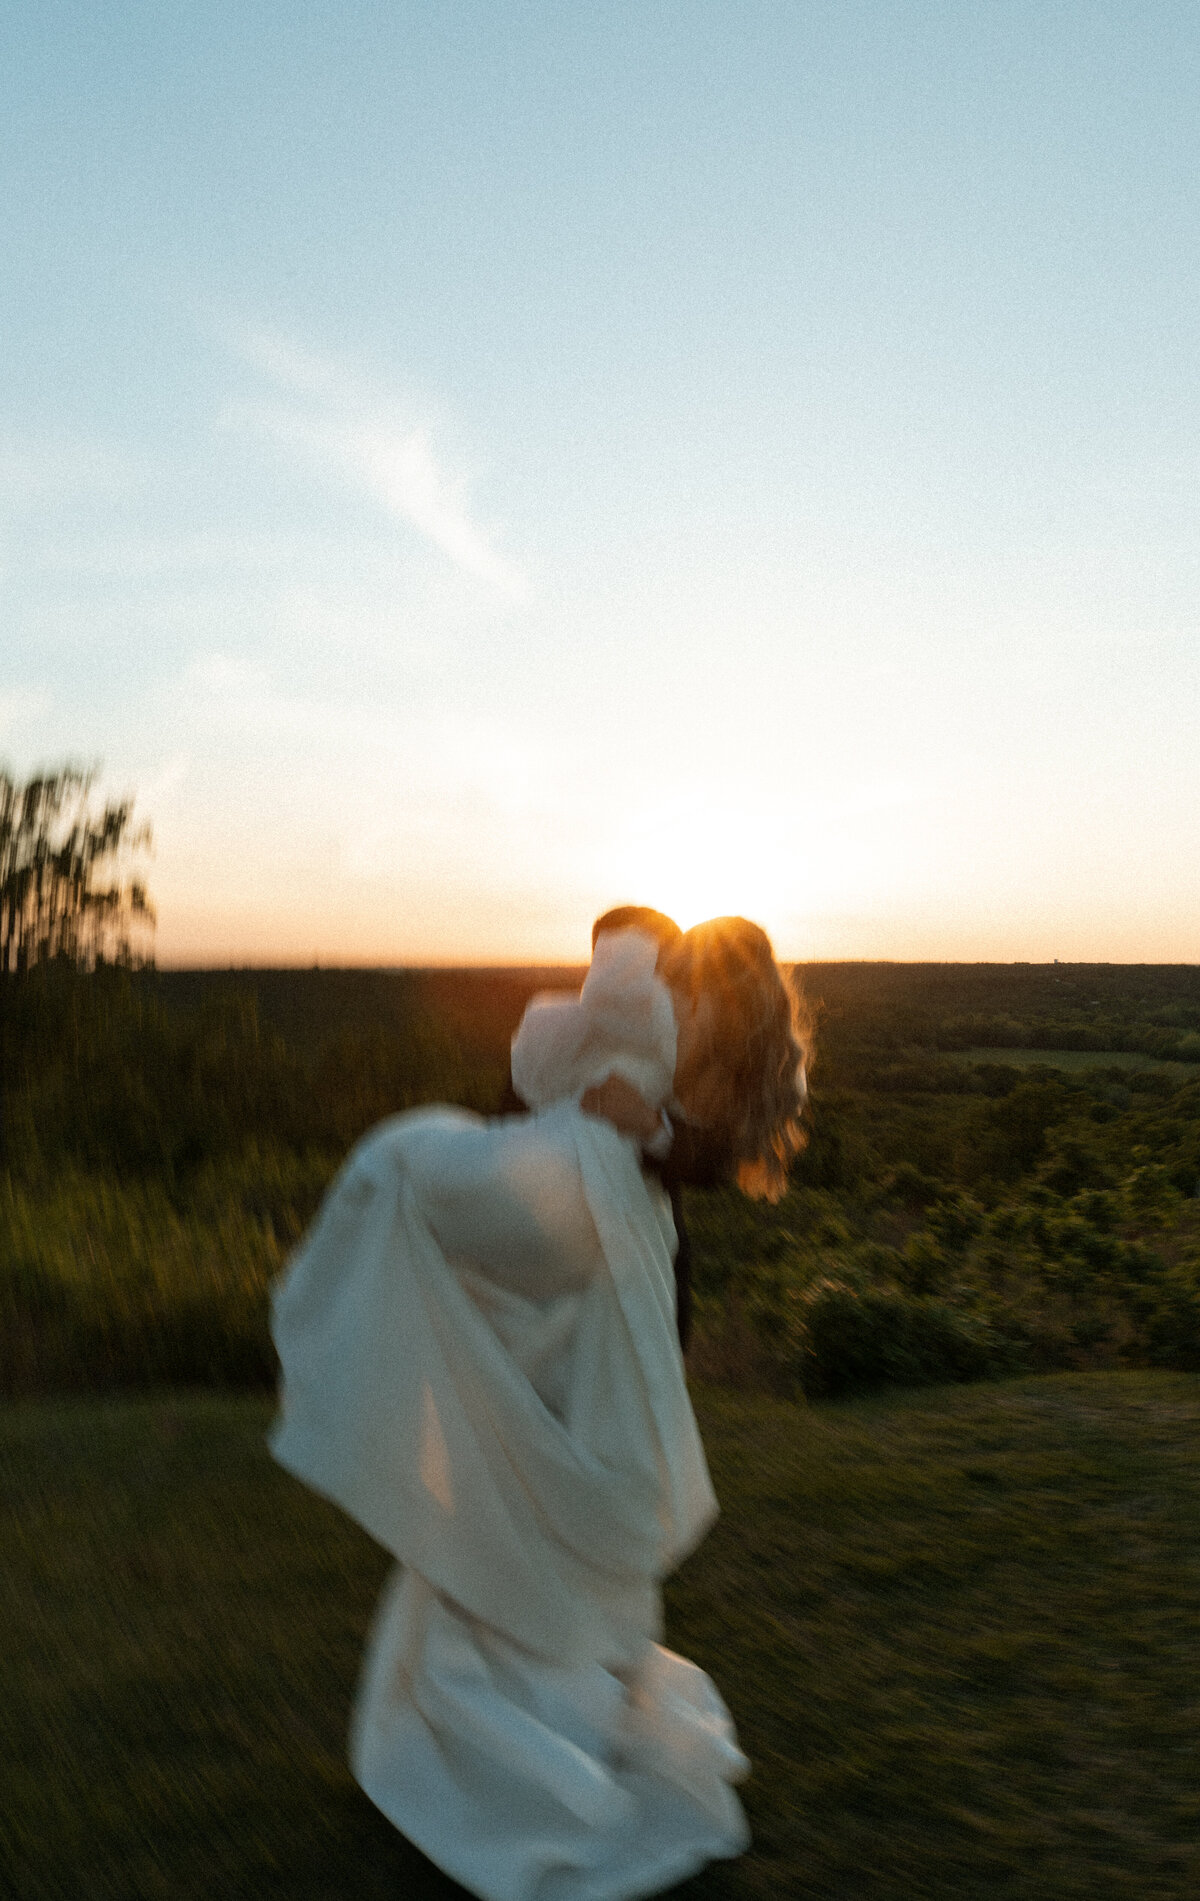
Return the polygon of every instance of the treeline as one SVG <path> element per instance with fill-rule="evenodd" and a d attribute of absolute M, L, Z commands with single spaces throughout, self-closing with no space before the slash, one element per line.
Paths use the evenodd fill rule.
<path fill-rule="evenodd" d="M 1186 1067 L 1185 1040 L 1200 1017 L 1200 970 L 1183 968 L 819 965 L 803 973 L 817 1022 L 811 1139 L 784 1202 L 766 1209 L 725 1190 L 691 1197 L 699 1299 L 696 1368 L 713 1376 L 830 1394 L 885 1380 L 968 1378 L 1017 1366 L 1200 1365 L 1200 1071 Z M 569 971 L 250 971 L 165 973 L 103 963 L 86 972 L 53 958 L 0 982 L 4 1145 L 0 1184 L 0 1391 L 161 1382 L 268 1383 L 267 1291 L 349 1146 L 376 1120 L 424 1100 L 452 1100 L 488 1113 L 501 1101 L 510 1035 L 532 990 L 579 980 Z M 1135 1065 L 1077 1064 L 1085 1031 L 1142 1058 Z M 1005 1049 L 1045 1054 L 1032 1069 L 1002 1060 Z"/>
<path fill-rule="evenodd" d="M 1137 1053 L 1159 1060 L 1200 1061 L 1200 970 L 1196 966 L 811 964 L 804 969 L 805 988 L 819 1009 L 824 1059 L 836 1067 L 854 1068 L 891 1050 L 925 1055 L 979 1049 Z"/>
<path fill-rule="evenodd" d="M 249 1143 L 295 1151 L 343 1152 L 365 1128 L 389 1113 L 439 1097 L 490 1110 L 498 1096 L 501 1069 L 467 1058 L 455 1036 L 422 1007 L 415 978 L 372 971 L 172 973 L 101 964 L 89 973 L 54 959 L 5 985 L 4 1160 L 23 1181 L 66 1165 L 109 1172 L 115 1178 L 152 1176 L 182 1187 L 196 1168 L 241 1154 Z"/>

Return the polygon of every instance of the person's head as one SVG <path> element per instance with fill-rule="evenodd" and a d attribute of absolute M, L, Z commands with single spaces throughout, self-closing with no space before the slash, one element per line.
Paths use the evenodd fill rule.
<path fill-rule="evenodd" d="M 769 939 L 758 926 L 740 917 L 725 917 L 694 926 L 663 954 L 660 969 L 675 996 L 680 1035 L 674 1091 L 683 1111 L 718 1136 L 729 1153 L 740 1186 L 749 1194 L 777 1199 L 786 1187 L 788 1162 L 805 1145 L 801 1117 L 806 1095 L 804 1076 L 808 1029 L 794 986 L 776 962 Z"/>
<path fill-rule="evenodd" d="M 664 951 L 680 941 L 682 933 L 677 923 L 666 915 L 649 907 L 627 905 L 614 908 L 597 919 L 592 928 L 592 950 L 601 933 L 636 929 L 653 938 L 660 945 L 660 951 Z"/>

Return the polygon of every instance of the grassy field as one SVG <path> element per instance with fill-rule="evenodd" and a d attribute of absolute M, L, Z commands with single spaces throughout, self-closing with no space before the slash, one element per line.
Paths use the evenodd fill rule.
<path fill-rule="evenodd" d="M 730 1702 L 755 1770 L 746 1793 L 755 1839 L 749 1855 L 680 1889 L 697 1900 L 795 1896 L 850 1901 L 1027 1897 L 1057 1901 L 1183 1901 L 1200 1887 L 1200 1376 L 1143 1372 L 1063 1375 L 806 1407 L 728 1392 L 701 1392 L 698 1407 L 725 1516 L 669 1590 L 669 1641 L 711 1670 Z M 33 1901 L 213 1901 L 214 1897 L 412 1901 L 458 1893 L 400 1841 L 352 1785 L 344 1764 L 344 1727 L 363 1635 L 386 1563 L 361 1533 L 271 1465 L 262 1441 L 270 1407 L 262 1399 L 169 1395 L 9 1406 L 0 1413 L 0 1476 L 7 1558 L 0 1577 L 0 1892 Z"/>

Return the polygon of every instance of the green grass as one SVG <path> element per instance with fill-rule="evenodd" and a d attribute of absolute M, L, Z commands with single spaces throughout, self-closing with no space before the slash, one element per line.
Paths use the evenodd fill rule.
<path fill-rule="evenodd" d="M 1051 1901 L 1182 1901 L 1200 1888 L 1200 1377 L 1145 1372 L 1056 1376 L 810 1407 L 725 1392 L 702 1392 L 698 1407 L 725 1516 L 669 1590 L 669 1641 L 712 1671 L 732 1707 L 755 1770 L 746 1792 L 755 1841 L 747 1857 L 689 1883 L 687 1896 L 884 1901 L 1017 1897 Z M 386 1562 L 360 1533 L 272 1465 L 263 1447 L 266 1401 L 192 1394 L 18 1405 L 0 1411 L 0 1486 L 7 1529 L 0 1585 L 0 1892 L 29 1901 L 214 1901 L 215 1896 L 410 1901 L 456 1892 L 395 1835 L 354 1788 L 344 1764 L 344 1730 L 361 1644 Z"/>
<path fill-rule="evenodd" d="M 1200 1074 L 1200 1063 L 1161 1058 L 1126 1051 L 1052 1050 L 1024 1047 L 1003 1048 L 973 1047 L 967 1050 L 940 1052 L 942 1060 L 968 1065 L 993 1064 L 1019 1068 L 1038 1066 L 1049 1067 L 1066 1072 L 1076 1072 L 1098 1068 L 1119 1068 L 1141 1071 L 1165 1071 L 1184 1081 Z"/>

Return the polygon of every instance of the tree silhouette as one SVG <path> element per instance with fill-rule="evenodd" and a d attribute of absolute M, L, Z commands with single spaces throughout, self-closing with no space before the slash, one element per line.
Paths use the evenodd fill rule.
<path fill-rule="evenodd" d="M 61 959 L 85 970 L 99 961 L 135 962 L 135 943 L 154 926 L 154 914 L 143 882 L 129 873 L 130 861 L 150 844 L 149 825 L 133 826 L 133 798 L 97 804 L 93 797 L 95 773 L 69 763 L 19 783 L 9 773 L 0 770 L 0 979 L 18 974 L 47 959 Z"/>
<path fill-rule="evenodd" d="M 92 797 L 96 773 L 68 763 L 20 782 L 0 769 L 0 1166 L 7 1154 L 6 1095 L 16 1056 L 13 1040 L 16 985 L 35 966 L 52 962 L 85 971 L 105 960 L 134 965 L 136 943 L 153 928 L 154 913 L 142 881 L 130 873 L 130 861 L 150 846 L 149 826 L 133 826 L 133 798 L 100 804 Z"/>

